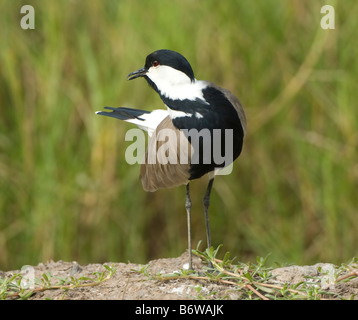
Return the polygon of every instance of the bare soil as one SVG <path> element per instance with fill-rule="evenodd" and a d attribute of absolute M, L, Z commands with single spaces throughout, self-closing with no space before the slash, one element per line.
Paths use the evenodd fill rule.
<path fill-rule="evenodd" d="M 235 289 L 233 285 L 217 283 L 211 281 L 194 279 L 175 279 L 167 281 L 151 279 L 139 271 L 144 266 L 132 263 L 110 263 L 106 265 L 117 267 L 117 269 L 111 278 L 95 286 L 79 287 L 70 290 L 54 289 L 35 292 L 29 299 L 42 299 L 99 300 L 176 300 L 199 299 L 226 299 L 235 300 L 243 298 L 243 292 Z M 312 266 L 293 266 L 274 269 L 271 273 L 276 276 L 272 283 L 282 286 L 286 283 L 295 284 L 312 279 L 313 283 L 318 281 L 329 292 L 333 292 L 345 299 L 357 299 L 358 293 L 358 278 L 356 277 L 342 283 L 335 283 L 333 278 L 333 265 L 320 263 Z M 54 279 L 73 277 L 93 277 L 93 272 L 105 272 L 106 270 L 102 264 L 91 264 L 80 266 L 76 262 L 50 261 L 45 264 L 41 263 L 34 267 L 36 278 L 40 279 L 44 273 L 50 273 Z M 176 258 L 158 259 L 149 262 L 147 270 L 149 274 L 168 274 L 181 269 L 188 261 L 188 253 L 184 253 Z M 196 271 L 204 267 L 201 260 L 194 256 L 193 264 Z M 10 276 L 15 273 L 19 273 L 20 269 L 14 271 L 0 272 L 0 276 Z M 325 299 L 337 299 L 337 296 L 325 295 Z"/>

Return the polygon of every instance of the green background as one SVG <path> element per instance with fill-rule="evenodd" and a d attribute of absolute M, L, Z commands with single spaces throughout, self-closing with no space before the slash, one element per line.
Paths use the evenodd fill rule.
<path fill-rule="evenodd" d="M 145 194 L 139 180 L 139 165 L 129 165 L 124 161 L 125 150 L 131 144 L 123 138 L 132 125 L 113 119 L 96 116 L 94 112 L 106 106 L 126 106 L 150 110 L 164 106 L 157 95 L 143 80 L 126 81 L 126 74 L 143 66 L 146 54 L 162 48 L 179 51 L 190 61 L 197 79 L 210 80 L 230 90 L 238 96 L 247 112 L 248 132 L 243 151 L 231 175 L 215 179 L 210 211 L 213 246 L 223 244 L 223 249 L 243 262 L 270 254 L 271 262 L 306 264 L 321 262 L 347 262 L 357 255 L 358 233 L 357 197 L 358 183 L 358 94 L 357 85 L 358 63 L 358 1 L 247 0 L 99 1 L 26 1 L 0 0 L 0 269 L 17 268 L 23 265 L 61 259 L 83 263 L 113 261 L 144 263 L 153 258 L 179 256 L 187 247 L 185 201 L 185 186 Z M 202 204 L 207 179 L 192 182 L 193 245 L 206 238 Z M 35 8 L 35 30 L 22 30 L 20 7 L 29 3 Z M 328 3 L 335 7 L 335 30 L 321 29 L 321 7 Z"/>

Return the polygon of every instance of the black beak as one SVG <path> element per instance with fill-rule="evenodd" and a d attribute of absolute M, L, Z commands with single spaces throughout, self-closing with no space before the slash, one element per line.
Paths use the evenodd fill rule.
<path fill-rule="evenodd" d="M 147 71 L 148 70 L 144 67 L 140 69 L 129 74 L 127 77 L 128 80 L 132 80 L 139 77 L 144 77 L 146 75 Z"/>

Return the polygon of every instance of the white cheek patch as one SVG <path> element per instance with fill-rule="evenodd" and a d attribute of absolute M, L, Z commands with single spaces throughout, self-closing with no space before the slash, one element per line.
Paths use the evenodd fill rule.
<path fill-rule="evenodd" d="M 190 78 L 184 73 L 178 70 L 168 66 L 160 66 L 156 67 L 151 67 L 146 74 L 150 80 L 154 82 L 161 94 L 166 97 L 173 100 L 183 100 L 187 99 L 193 101 L 199 99 L 205 101 L 202 91 L 206 86 L 202 81 L 196 81 L 192 82 Z"/>
<path fill-rule="evenodd" d="M 191 79 L 184 73 L 183 72 L 168 66 L 160 66 L 162 65 L 155 67 L 150 67 L 146 75 L 158 86 L 161 87 L 167 87 L 180 85 L 185 84 L 189 84 L 191 83 Z"/>

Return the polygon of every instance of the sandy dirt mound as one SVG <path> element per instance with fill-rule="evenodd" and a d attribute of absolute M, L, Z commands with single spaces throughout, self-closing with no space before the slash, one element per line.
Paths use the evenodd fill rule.
<path fill-rule="evenodd" d="M 234 300 L 248 297 L 244 290 L 227 283 L 218 282 L 197 278 L 192 279 L 175 277 L 171 280 L 160 280 L 151 278 L 147 275 L 164 274 L 170 274 L 183 268 L 188 260 L 188 256 L 185 252 L 180 257 L 154 260 L 149 262 L 146 266 L 130 263 L 105 263 L 113 269 L 116 268 L 114 273 L 107 279 L 97 285 L 93 285 L 90 280 L 83 280 L 81 284 L 90 283 L 86 286 L 71 287 L 68 291 L 62 287 L 36 291 L 35 289 L 29 299 L 56 299 L 87 300 L 93 299 L 100 300 L 175 300 L 198 299 L 225 299 Z M 282 286 L 286 284 L 297 284 L 311 281 L 313 286 L 318 285 L 328 293 L 334 293 L 334 295 L 324 294 L 320 297 L 327 299 L 357 299 L 358 289 L 358 278 L 353 276 L 349 278 L 347 282 L 335 282 L 333 265 L 320 263 L 312 266 L 293 266 L 275 269 L 270 272 L 275 276 L 270 281 L 271 285 Z M 81 278 L 85 279 L 104 274 L 108 271 L 102 264 L 91 264 L 80 266 L 76 262 L 50 261 L 31 268 L 33 277 L 41 279 L 43 274 L 52 275 L 48 279 L 48 283 L 56 284 L 61 279 L 72 279 L 72 283 L 77 279 Z M 200 271 L 204 266 L 201 260 L 194 256 L 194 269 Z M 20 270 L 0 272 L 1 278 L 10 277 L 15 273 L 24 272 Z M 14 299 L 19 297 L 15 295 L 8 297 Z M 261 296 L 253 294 L 253 299 Z M 37 282 L 35 288 L 39 287 Z"/>

